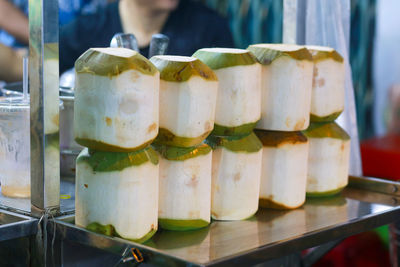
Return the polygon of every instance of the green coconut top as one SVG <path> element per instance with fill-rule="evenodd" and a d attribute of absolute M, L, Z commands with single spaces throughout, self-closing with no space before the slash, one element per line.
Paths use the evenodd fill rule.
<path fill-rule="evenodd" d="M 110 152 L 96 151 L 85 148 L 79 155 L 76 161 L 78 165 L 78 163 L 85 162 L 90 165 L 94 172 L 102 172 L 121 171 L 126 168 L 133 166 L 138 166 L 147 162 L 151 162 L 152 164 L 157 165 L 158 163 L 158 157 L 156 152 L 150 147 L 147 147 L 141 150 L 132 152 Z"/>
<path fill-rule="evenodd" d="M 153 143 L 152 145 L 155 150 L 159 152 L 162 157 L 168 160 L 178 161 L 182 161 L 199 156 L 208 154 L 211 150 L 210 146 L 206 144 L 201 144 L 197 146 L 193 147 L 178 147 L 163 145 L 155 144 Z"/>
<path fill-rule="evenodd" d="M 133 50 L 124 48 L 90 48 L 77 59 L 75 63 L 75 69 L 77 73 L 88 73 L 103 76 L 107 76 L 109 77 L 116 76 L 128 70 L 135 70 L 147 75 L 154 76 L 157 72 L 156 67 L 146 58 L 139 53 Z"/>
<path fill-rule="evenodd" d="M 342 56 L 334 49 L 330 47 L 320 46 L 314 46 L 308 45 L 306 47 L 312 55 L 314 62 L 328 59 L 333 59 L 333 60 L 341 63 L 344 61 Z"/>
<path fill-rule="evenodd" d="M 272 147 L 278 147 L 285 144 L 293 144 L 307 143 L 308 139 L 307 138 L 303 133 L 299 131 L 293 132 L 273 131 L 259 130 L 255 130 L 255 133 L 260 140 L 263 145 L 263 146 Z"/>
<path fill-rule="evenodd" d="M 206 80 L 211 81 L 218 81 L 218 79 L 214 72 L 208 66 L 198 59 L 193 57 L 175 56 L 159 55 L 161 56 L 153 56 L 150 60 L 157 68 L 160 72 L 160 79 L 165 81 L 176 82 L 183 82 L 189 80 L 193 76 L 198 76 Z"/>
<path fill-rule="evenodd" d="M 212 149 L 216 149 L 219 147 L 223 147 L 233 152 L 246 152 L 251 153 L 258 152 L 263 147 L 261 142 L 253 132 L 245 137 L 241 136 L 237 137 L 235 136 L 225 137 L 209 135 L 204 142 L 209 145 L 210 145 Z"/>
<path fill-rule="evenodd" d="M 230 67 L 242 65 L 252 65 L 258 63 L 258 62 L 254 55 L 250 51 L 242 49 L 226 48 L 204 48 L 196 51 L 192 56 L 199 59 L 206 64 L 213 70 Z"/>
<path fill-rule="evenodd" d="M 306 137 L 311 138 L 332 138 L 344 140 L 350 140 L 350 136 L 337 124 L 334 122 L 330 122 L 326 123 L 311 123 L 307 130 L 303 131 Z"/>
<path fill-rule="evenodd" d="M 252 52 L 261 64 L 265 65 L 269 65 L 275 60 L 283 56 L 290 57 L 296 60 L 306 60 L 313 61 L 312 56 L 308 50 L 305 47 L 292 44 L 255 44 L 250 46 L 246 49 Z"/>

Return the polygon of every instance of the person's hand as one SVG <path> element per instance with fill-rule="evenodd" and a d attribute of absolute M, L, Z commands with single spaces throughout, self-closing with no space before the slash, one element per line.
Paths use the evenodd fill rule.
<path fill-rule="evenodd" d="M 15 50 L 0 43 L 0 79 L 7 82 L 20 81 L 22 80 L 23 72 L 22 60 L 24 55 L 27 54 L 27 50 L 23 49 Z"/>

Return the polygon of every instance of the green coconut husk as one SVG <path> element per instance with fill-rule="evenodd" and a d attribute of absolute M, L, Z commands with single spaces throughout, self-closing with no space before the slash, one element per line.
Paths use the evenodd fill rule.
<path fill-rule="evenodd" d="M 209 81 L 218 81 L 218 79 L 214 72 L 205 64 L 195 57 L 192 61 L 179 61 L 179 56 L 174 60 L 169 59 L 173 56 L 153 56 L 150 60 L 157 68 L 160 72 L 160 79 L 165 81 L 176 82 L 182 82 L 187 81 L 193 76 L 197 76 Z"/>
<path fill-rule="evenodd" d="M 260 151 L 262 148 L 262 144 L 255 134 L 253 132 L 245 137 L 226 137 L 216 136 L 210 135 L 204 142 L 209 145 L 212 149 L 216 149 L 219 147 L 223 147 L 233 152 L 237 152 L 254 153 Z"/>
<path fill-rule="evenodd" d="M 79 164 L 84 162 L 88 164 L 95 172 L 105 172 L 120 171 L 126 168 L 133 166 L 138 166 L 147 162 L 151 162 L 152 164 L 157 165 L 158 163 L 158 156 L 156 152 L 151 147 L 147 147 L 144 149 L 139 151 L 131 152 L 123 153 L 125 152 L 110 152 L 96 151 L 84 148 L 77 158 L 76 162 Z"/>
<path fill-rule="evenodd" d="M 125 71 L 130 70 L 135 70 L 141 72 L 142 74 L 154 76 L 158 72 L 155 66 L 146 58 L 139 53 L 135 51 L 124 48 L 90 48 L 77 59 L 75 63 L 75 69 L 78 74 L 85 73 L 93 74 L 95 75 L 111 77 L 119 75 Z M 122 51 L 126 54 L 122 55 L 117 54 L 117 51 Z"/>

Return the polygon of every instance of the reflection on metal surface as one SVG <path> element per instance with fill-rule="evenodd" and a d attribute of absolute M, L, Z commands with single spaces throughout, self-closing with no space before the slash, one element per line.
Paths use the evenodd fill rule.
<path fill-rule="evenodd" d="M 0 210 L 0 241 L 3 241 L 17 238 L 32 235 L 34 234 L 36 230 L 35 226 L 37 225 L 37 219 L 32 219 L 28 217 L 15 214 L 6 211 Z"/>
<path fill-rule="evenodd" d="M 30 32 L 29 53 L 29 81 L 31 100 L 31 187 L 31 211 L 35 216 L 39 216 L 46 210 L 51 210 L 58 211 L 60 202 L 59 197 L 60 191 L 58 128 L 59 113 L 58 58 L 58 1 L 50 0 L 29 0 L 29 28 Z"/>
<path fill-rule="evenodd" d="M 73 212 L 75 208 L 75 185 L 73 177 L 63 177 L 61 180 L 61 188 L 60 190 L 62 195 L 69 195 L 69 198 L 60 198 L 60 214 L 69 214 Z M 11 198 L 5 197 L 0 194 L 0 209 L 2 209 L 26 215 L 30 215 L 31 206 L 30 199 L 15 198 Z"/>
<path fill-rule="evenodd" d="M 295 210 L 285 211 L 263 209 L 259 210 L 255 216 L 247 220 L 230 222 L 222 221 L 213 221 L 209 227 L 189 232 L 159 231 L 151 240 L 141 245 L 118 238 L 112 238 L 93 233 L 73 225 L 73 217 L 67 217 L 63 221 L 57 220 L 57 237 L 101 249 L 120 255 L 128 246 L 138 248 L 142 253 L 146 263 L 167 264 L 182 264 L 239 266 L 244 264 L 251 265 L 307 248 L 329 241 L 338 239 L 388 223 L 397 219 L 400 214 L 400 206 L 392 203 L 393 196 L 351 188 L 346 188 L 341 194 L 330 198 L 324 198 L 308 199 L 303 207 Z M 371 203 L 371 193 L 378 202 Z"/>
<path fill-rule="evenodd" d="M 387 180 L 375 178 L 350 176 L 349 179 L 349 184 L 350 186 L 380 193 L 389 194 L 397 196 L 400 196 L 400 183 L 398 182 Z"/>

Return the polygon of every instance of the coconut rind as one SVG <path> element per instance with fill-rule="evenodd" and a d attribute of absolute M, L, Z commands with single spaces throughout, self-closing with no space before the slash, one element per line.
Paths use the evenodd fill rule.
<path fill-rule="evenodd" d="M 262 148 L 262 143 L 253 132 L 247 136 L 233 137 L 226 137 L 210 135 L 204 142 L 209 145 L 210 145 L 213 150 L 221 146 L 233 152 L 241 152 L 254 153 L 260 151 Z"/>
<path fill-rule="evenodd" d="M 200 144 L 211 132 L 211 131 L 206 132 L 199 136 L 194 138 L 177 136 L 167 129 L 163 128 L 160 128 L 159 131 L 158 135 L 154 141 L 155 144 L 159 144 L 171 146 L 182 147 L 193 147 Z"/>
<path fill-rule="evenodd" d="M 255 127 L 258 122 L 258 121 L 250 123 L 249 123 L 237 126 L 231 127 L 214 124 L 214 128 L 212 132 L 211 133 L 212 135 L 223 136 L 244 136 L 250 134 Z"/>
<path fill-rule="evenodd" d="M 314 62 L 315 62 L 328 59 L 332 59 L 335 61 L 342 63 L 344 60 L 343 58 L 335 49 L 326 47 L 312 46 L 306 46 L 306 47 L 311 54 Z M 321 48 L 325 50 L 321 50 L 318 48 Z"/>
<path fill-rule="evenodd" d="M 138 166 L 145 163 L 149 161 L 156 166 L 158 163 L 158 157 L 155 151 L 150 147 L 146 147 L 145 149 L 138 151 L 125 153 L 123 152 L 109 152 L 88 150 L 87 148 L 83 149 L 77 158 L 76 163 L 78 164 L 82 162 L 86 163 L 96 172 L 104 172 L 121 171 L 126 168 L 133 166 Z"/>
<path fill-rule="evenodd" d="M 264 147 L 277 147 L 281 146 L 285 144 L 289 144 L 294 145 L 300 143 L 307 143 L 308 140 L 306 136 L 300 131 L 292 132 L 270 131 L 264 130 L 259 130 L 257 129 L 254 131 Z"/>
<path fill-rule="evenodd" d="M 134 69 L 146 75 L 150 75 L 152 76 L 158 72 L 155 66 L 146 58 L 139 53 L 132 51 L 132 57 L 121 57 L 114 55 L 109 54 L 96 50 L 96 48 L 91 48 L 88 50 L 79 57 L 75 63 L 75 69 L 77 73 L 88 73 L 102 76 L 106 76 L 110 77 L 118 75 L 125 71 Z M 111 49 L 117 49 L 116 47 Z M 105 48 L 101 48 L 104 50 Z"/>
<path fill-rule="evenodd" d="M 307 130 L 303 131 L 304 135 L 309 138 L 333 138 L 343 140 L 350 140 L 350 136 L 335 122 L 322 122 L 320 123 L 311 123 Z"/>
<path fill-rule="evenodd" d="M 159 152 L 162 157 L 168 160 L 178 161 L 182 161 L 199 156 L 206 155 L 212 151 L 211 147 L 206 144 L 201 144 L 195 147 L 175 147 L 164 145 L 152 144 L 153 148 L 158 152 Z"/>
<path fill-rule="evenodd" d="M 182 231 L 186 231 L 203 228 L 208 226 L 210 222 L 208 221 L 203 220 L 199 219 L 195 220 L 183 220 L 175 219 L 159 218 L 159 223 L 160 227 L 167 230 Z"/>
<path fill-rule="evenodd" d="M 279 51 L 279 50 L 275 48 L 262 47 L 258 46 L 261 44 L 254 44 L 256 45 L 251 45 L 246 49 L 250 51 L 251 51 L 262 65 L 269 65 L 275 60 L 283 56 L 285 56 L 290 57 L 296 60 L 304 60 L 313 61 L 312 56 L 308 50 L 304 47 L 298 47 L 298 50 L 292 51 Z"/>

